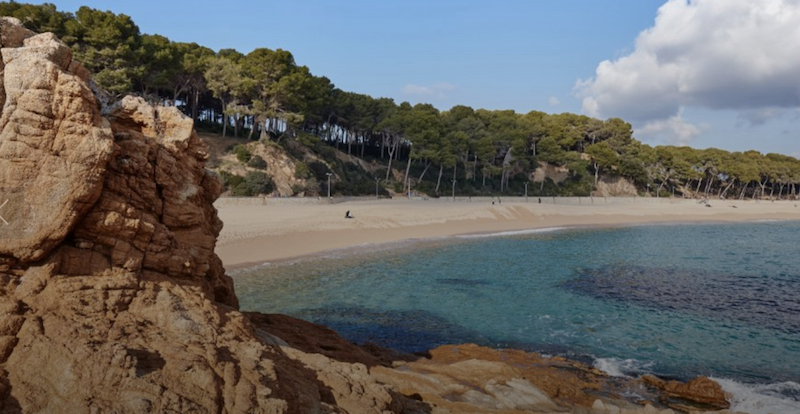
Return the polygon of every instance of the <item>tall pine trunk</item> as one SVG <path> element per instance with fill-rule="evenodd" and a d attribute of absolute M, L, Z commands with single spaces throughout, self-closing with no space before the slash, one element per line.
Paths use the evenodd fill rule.
<path fill-rule="evenodd" d="M 729 188 L 734 184 L 736 180 L 732 178 L 731 183 L 729 183 L 725 188 L 723 192 L 721 193 L 720 198 L 724 198 Z"/>
<path fill-rule="evenodd" d="M 418 179 L 418 182 L 421 182 L 424 176 L 428 170 L 431 164 L 431 162 L 430 161 L 426 159 L 424 162 L 425 167 L 424 168 L 421 174 Z"/>
<path fill-rule="evenodd" d="M 713 176 L 711 177 L 710 177 L 706 187 L 705 194 L 705 198 L 708 198 L 708 195 L 714 180 Z"/>
<path fill-rule="evenodd" d="M 227 125 L 228 124 L 227 119 L 227 115 L 224 114 L 224 110 L 222 115 L 223 131 L 223 137 L 226 137 Z"/>
<path fill-rule="evenodd" d="M 191 111 L 193 121 L 196 125 L 198 116 L 199 96 L 199 92 L 195 88 L 192 101 L 192 109 Z"/>
<path fill-rule="evenodd" d="M 442 164 L 444 163 L 440 164 L 440 168 L 437 181 L 437 184 L 435 188 L 435 193 L 438 197 L 439 193 L 439 191 L 441 180 L 442 177 L 444 164 Z"/>
<path fill-rule="evenodd" d="M 251 125 L 250 130 L 248 136 L 248 140 L 252 140 L 253 135 L 256 128 L 256 120 L 254 116 L 251 116 Z"/>
<path fill-rule="evenodd" d="M 389 156 L 389 161 L 388 165 L 385 179 L 388 180 L 390 176 L 392 163 L 395 154 L 397 150 L 399 145 L 399 141 L 396 141 L 394 144 L 388 147 L 387 152 Z"/>
<path fill-rule="evenodd" d="M 406 168 L 404 180 L 404 191 L 406 195 L 410 196 L 410 192 L 409 173 L 412 159 L 409 152 L 407 166 Z"/>
<path fill-rule="evenodd" d="M 363 135 L 362 133 L 361 144 L 362 142 L 361 149 L 361 155 L 360 155 L 362 159 L 364 158 L 366 145 L 367 143 L 366 135 Z"/>

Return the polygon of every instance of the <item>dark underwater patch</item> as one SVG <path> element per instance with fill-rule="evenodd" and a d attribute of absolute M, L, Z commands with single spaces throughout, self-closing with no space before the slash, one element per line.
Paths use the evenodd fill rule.
<path fill-rule="evenodd" d="M 564 287 L 575 292 L 604 300 L 614 300 L 654 308 L 692 314 L 706 318 L 731 321 L 757 327 L 769 328 L 791 334 L 800 332 L 800 277 L 784 275 L 733 275 L 704 270 L 620 265 L 579 270 L 578 277 L 563 283 Z"/>
<path fill-rule="evenodd" d="M 409 353 L 423 352 L 441 345 L 449 344 L 474 343 L 481 345 L 488 345 L 492 342 L 481 334 L 426 311 L 418 310 L 406 311 L 376 310 L 357 307 L 333 307 L 307 310 L 297 316 L 328 326 L 350 341 L 358 344 L 371 343 Z"/>

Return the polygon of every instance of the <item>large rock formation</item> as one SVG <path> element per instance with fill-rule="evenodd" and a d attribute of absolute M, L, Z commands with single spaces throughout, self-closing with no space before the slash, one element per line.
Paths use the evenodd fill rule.
<path fill-rule="evenodd" d="M 0 413 L 136 413 L 155 412 L 230 413 L 341 412 L 330 392 L 307 367 L 288 358 L 278 346 L 266 344 L 249 321 L 237 309 L 237 298 L 214 250 L 221 223 L 212 204 L 221 191 L 219 181 L 204 169 L 206 151 L 192 129 L 192 122 L 173 108 L 154 108 L 139 98 L 128 97 L 102 110 L 91 89 L 87 71 L 71 58 L 70 49 L 50 34 L 36 34 L 22 28 L 16 20 L 4 18 L 0 22 L 3 59 L 0 95 L 0 195 L 9 201 L 1 212 L 7 223 L 0 232 Z M 365 398 L 378 411 L 395 402 L 379 384 L 373 389 L 382 399 Z"/>
<path fill-rule="evenodd" d="M 581 405 L 580 413 L 620 413 L 619 407 L 595 399 L 596 387 L 583 378 L 518 368 L 537 359 L 533 356 L 460 348 L 458 359 L 434 352 L 439 359 L 395 362 L 397 355 L 374 348 L 356 348 L 325 328 L 282 317 L 239 313 L 232 285 L 213 249 L 222 225 L 212 204 L 221 191 L 219 180 L 204 168 L 207 155 L 189 120 L 173 108 L 155 108 L 139 98 L 127 97 L 111 106 L 98 102 L 86 70 L 72 59 L 70 49 L 52 35 L 31 33 L 13 19 L 0 18 L 0 107 L 0 389 L 0 414 L 35 413 L 380 413 L 565 411 L 570 404 Z"/>

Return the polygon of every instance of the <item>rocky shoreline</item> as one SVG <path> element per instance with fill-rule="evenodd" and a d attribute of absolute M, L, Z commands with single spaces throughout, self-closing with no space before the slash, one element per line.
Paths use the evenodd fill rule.
<path fill-rule="evenodd" d="M 530 412 L 619 413 L 666 413 L 727 408 L 720 386 L 704 378 L 683 385 L 654 379 L 620 381 L 576 362 L 510 350 L 493 350 L 470 345 L 439 347 L 425 356 L 401 354 L 371 346 L 359 347 L 348 343 L 327 328 L 283 316 L 240 313 L 232 284 L 214 250 L 222 225 L 213 204 L 222 190 L 218 179 L 204 168 L 208 155 L 187 118 L 174 108 L 154 107 L 136 96 L 109 103 L 97 99 L 88 72 L 71 58 L 71 50 L 51 34 L 36 34 L 22 27 L 16 19 L 0 18 L 2 57 L 0 68 L 0 195 L 12 194 L 2 216 L 10 223 L 0 232 L 0 414 L 33 413 L 514 413 Z M 632 387 L 641 392 L 639 401 L 630 401 L 621 395 Z"/>
<path fill-rule="evenodd" d="M 287 316 L 244 313 L 257 327 L 275 337 L 275 343 L 289 351 L 293 349 L 309 354 L 319 354 L 333 361 L 364 365 L 380 383 L 391 385 L 406 396 L 414 396 L 443 412 L 486 412 L 491 409 L 500 412 L 559 412 L 571 407 L 573 412 L 612 413 L 639 412 L 689 412 L 729 409 L 728 396 L 717 383 L 703 376 L 687 383 L 660 380 L 652 375 L 639 379 L 611 377 L 591 366 L 559 357 L 546 357 L 539 354 L 510 349 L 500 350 L 469 344 L 440 346 L 423 355 L 409 355 L 372 345 L 357 346 L 348 342 L 327 327 Z"/>

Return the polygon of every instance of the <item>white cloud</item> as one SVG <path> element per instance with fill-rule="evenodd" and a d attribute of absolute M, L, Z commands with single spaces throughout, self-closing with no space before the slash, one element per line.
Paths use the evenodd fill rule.
<path fill-rule="evenodd" d="M 443 82 L 427 86 L 412 84 L 408 84 L 403 87 L 403 93 L 407 95 L 411 95 L 415 96 L 442 99 L 447 98 L 447 93 L 457 89 L 457 86 L 452 84 Z"/>
<path fill-rule="evenodd" d="M 549 99 L 549 104 L 554 107 L 555 107 L 561 104 L 558 98 L 554 96 L 551 96 Z"/>
<path fill-rule="evenodd" d="M 642 137 L 649 140 L 671 145 L 676 145 L 680 146 L 689 145 L 693 139 L 697 137 L 706 127 L 704 126 L 699 126 L 686 122 L 683 118 L 681 110 L 677 114 L 666 119 L 659 119 L 646 122 L 642 128 L 637 128 L 636 133 Z"/>
<path fill-rule="evenodd" d="M 800 107 L 800 18 L 800 0 L 669 0 L 659 9 L 654 26 L 640 33 L 636 41 L 634 51 L 613 61 L 607 60 L 600 63 L 593 78 L 576 82 L 575 93 L 582 98 L 583 110 L 589 115 L 602 118 L 618 116 L 640 125 L 666 125 L 680 118 L 681 107 L 700 107 L 741 111 L 742 118 L 754 123 L 766 122 L 777 114 L 776 110 Z M 685 135 L 674 137 L 680 141 L 693 134 L 678 127 Z"/>

